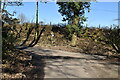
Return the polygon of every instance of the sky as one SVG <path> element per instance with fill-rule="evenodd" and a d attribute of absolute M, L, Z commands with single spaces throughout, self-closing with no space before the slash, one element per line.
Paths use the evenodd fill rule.
<path fill-rule="evenodd" d="M 89 26 L 98 26 L 100 24 L 102 26 L 109 26 L 113 24 L 118 24 L 118 22 L 113 19 L 118 19 L 118 2 L 91 2 L 91 11 L 88 13 L 87 11 L 85 14 L 86 17 L 88 17 L 87 22 L 85 22 L 85 26 L 87 24 Z M 52 22 L 52 24 L 63 23 L 62 20 L 63 17 L 61 15 L 58 11 L 59 7 L 58 6 L 55 2 L 49 2 L 45 4 L 46 3 L 40 3 L 39 1 L 39 21 L 44 21 L 42 22 L 48 23 Z M 11 12 L 15 11 L 17 12 L 16 14 L 16 18 L 20 13 L 21 15 L 21 13 L 25 15 L 28 21 L 32 21 L 33 19 L 35 22 L 35 15 L 36 7 L 36 3 L 34 2 L 25 2 L 24 1 L 23 6 L 11 6 L 7 7 L 7 10 Z"/>

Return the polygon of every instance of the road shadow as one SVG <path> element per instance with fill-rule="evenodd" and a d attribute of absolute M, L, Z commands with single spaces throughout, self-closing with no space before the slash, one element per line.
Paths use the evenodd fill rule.
<path fill-rule="evenodd" d="M 41 55 L 38 55 L 34 53 L 30 52 L 29 51 L 30 55 L 31 53 L 32 59 L 30 62 L 32 67 L 29 71 L 24 72 L 24 74 L 25 74 L 27 79 L 32 80 L 37 80 L 35 79 L 44 80 L 44 77 L 45 73 L 44 72 L 45 62 L 41 57 Z"/>
<path fill-rule="evenodd" d="M 49 50 L 45 49 L 40 48 L 36 49 L 39 51 L 39 49 L 41 53 L 36 53 L 36 51 L 34 52 L 35 51 L 30 51 L 35 55 L 36 54 L 37 56 L 38 54 L 40 59 L 44 59 L 45 61 L 45 59 L 50 60 L 60 60 L 58 59 L 67 60 L 88 60 L 86 61 L 92 60 L 101 61 L 105 61 L 105 62 L 109 60 L 107 56 L 106 55 L 102 55 L 101 53 L 94 54 L 96 53 L 91 54 L 89 53 L 78 53 L 81 54 L 90 56 L 92 56 L 87 58 L 85 57 L 78 57 L 64 56 L 60 55 L 62 56 L 54 56 L 50 54 L 53 53 L 57 53 L 57 52 L 53 50 L 51 50 L 47 49 Z M 115 60 L 111 62 L 112 61 L 107 62 L 108 64 L 119 65 L 120 63 L 117 61 L 120 59 L 116 58 L 115 59 Z M 45 54 L 43 53 L 47 53 L 47 55 L 42 55 L 40 54 Z M 74 53 L 73 52 L 73 54 L 74 54 Z M 111 60 L 111 59 L 110 58 L 110 60 Z"/>
<path fill-rule="evenodd" d="M 114 63 L 104 61 L 104 56 L 96 55 L 91 55 L 91 57 L 80 57 L 68 56 L 70 55 L 66 56 L 61 55 L 57 56 L 50 54 L 52 53 L 56 53 L 56 54 L 58 53 L 53 50 L 42 49 L 41 50 L 40 48 L 35 50 L 39 50 L 37 52 L 32 50 L 30 52 L 33 57 L 31 62 L 32 62 L 33 65 L 37 67 L 34 69 L 32 69 L 36 71 L 33 71 L 32 70 L 26 73 L 30 73 L 30 74 L 31 75 L 27 76 L 33 80 L 34 79 L 42 80 L 46 80 L 49 78 L 44 78 L 46 77 L 44 76 L 48 74 L 45 74 L 45 70 L 44 71 L 45 66 L 48 70 L 49 72 L 49 70 L 51 71 L 50 73 L 51 75 L 52 71 L 57 73 L 55 74 L 59 73 L 65 75 L 66 75 L 64 72 L 60 71 L 57 71 L 59 70 L 55 68 L 60 68 L 60 66 L 65 66 L 63 67 L 68 66 L 82 66 L 82 64 L 79 64 L 75 62 L 82 60 L 81 61 L 83 60 L 85 63 L 83 64 L 91 64 L 96 65 L 96 64 L 105 66 L 104 69 L 112 68 L 107 65 L 119 65 L 116 61 L 115 63 L 113 62 Z M 67 75 L 72 76 L 77 77 L 76 75 L 71 73 L 67 73 Z M 72 68 L 71 70 L 66 67 L 66 70 L 72 71 Z M 73 60 L 75 63 L 72 63 Z M 96 61 L 100 61 L 101 62 L 96 62 Z M 39 53 L 39 51 L 41 52 L 43 53 Z M 39 62 L 40 60 L 41 62 L 41 63 Z M 42 67 L 42 68 L 39 67 L 43 66 Z M 36 77 L 34 76 L 37 75 Z M 51 78 L 54 79 L 56 78 Z M 87 53 L 86 55 L 88 55 Z M 33 73 L 31 73 L 32 71 Z M 42 73 L 42 77 L 41 75 Z M 60 79 L 62 79 L 61 77 Z M 47 61 L 49 62 L 46 62 Z"/>
<path fill-rule="evenodd" d="M 14 70 L 13 70 L 9 68 L 10 69 L 6 68 L 8 69 L 4 69 L 2 70 L 6 73 L 12 74 L 21 73 L 25 75 L 25 77 L 23 76 L 20 78 L 16 78 L 20 80 L 20 79 L 25 80 L 23 79 L 28 80 L 37 80 L 35 79 L 40 80 L 44 80 L 45 78 L 45 67 L 49 67 L 45 64 L 47 64 L 46 61 L 52 61 L 52 63 L 57 63 L 61 62 L 59 60 L 71 62 L 73 60 L 77 61 L 82 60 L 89 60 L 87 61 L 91 60 L 103 60 L 102 58 L 98 56 L 94 56 L 94 55 L 91 57 L 90 58 L 82 57 L 78 58 L 80 57 L 74 57 L 67 55 L 69 56 L 62 56 L 64 55 L 58 56 L 53 56 L 51 53 L 55 51 L 50 50 L 38 49 L 43 51 L 41 52 L 43 53 L 36 53 L 36 52 L 32 50 L 26 51 L 28 56 L 32 56 L 33 57 L 29 60 L 21 60 L 16 57 L 11 56 L 7 56 L 8 59 L 8 57 L 15 60 L 21 64 L 21 65 L 17 65 L 17 68 L 16 66 Z M 104 63 L 100 63 L 98 64 L 105 65 L 111 64 L 118 65 L 120 64 L 114 63 L 107 63 L 109 64 Z M 81 64 L 77 65 L 79 64 L 75 64 L 72 66 L 81 66 Z M 1 79 L 4 80 L 10 80 L 13 78 L 8 78 L 10 79 Z M 56 64 L 49 64 L 52 66 L 56 66 Z M 61 66 L 68 65 L 66 64 L 61 64 Z M 22 66 L 22 69 L 24 70 L 21 71 L 20 67 Z M 91 62 L 92 64 L 96 64 L 97 63 Z M 48 53 L 44 55 L 43 55 L 44 53 Z M 17 64 L 15 63 L 13 64 L 11 65 L 13 65 Z M 89 62 L 85 63 L 87 64 Z M 53 69 L 55 68 L 53 67 L 52 67 Z M 49 52 L 49 56 L 48 54 Z"/>
<path fill-rule="evenodd" d="M 8 75 L 7 77 L 3 77 L 2 80 L 15 80 L 13 79 L 17 80 L 15 79 L 20 80 L 36 80 L 36 79 L 40 80 L 44 80 L 44 78 L 45 72 L 44 74 L 45 61 L 41 59 L 41 56 L 36 54 L 29 51 L 25 51 L 26 53 L 25 55 L 24 53 L 22 54 L 19 53 L 15 55 L 20 55 L 23 59 L 18 58 L 19 57 L 8 55 L 10 56 L 5 56 L 6 58 L 10 58 L 6 60 L 10 61 L 9 60 L 13 62 L 16 62 L 14 63 L 10 63 L 10 67 L 6 67 L 2 68 L 2 73 L 4 73 Z M 29 57 L 30 56 L 33 58 L 29 59 L 24 60 L 24 57 L 25 58 Z"/>

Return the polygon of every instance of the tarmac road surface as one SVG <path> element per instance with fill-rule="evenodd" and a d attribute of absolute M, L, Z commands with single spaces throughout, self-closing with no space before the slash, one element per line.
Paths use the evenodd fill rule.
<path fill-rule="evenodd" d="M 24 50 L 32 52 L 32 54 L 36 54 L 36 56 L 41 56 L 40 58 L 45 61 L 45 65 L 44 70 L 45 75 L 44 78 L 64 78 L 68 79 L 75 78 L 118 78 L 118 62 L 112 62 L 104 60 L 107 58 L 105 56 L 91 55 L 89 55 L 81 53 L 77 53 L 64 51 L 58 50 L 47 49 L 43 49 L 36 47 L 32 47 Z M 39 64 L 39 59 L 38 62 Z"/>

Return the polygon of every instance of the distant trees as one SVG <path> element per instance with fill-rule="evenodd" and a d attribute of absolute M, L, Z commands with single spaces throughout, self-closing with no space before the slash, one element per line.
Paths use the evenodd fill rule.
<path fill-rule="evenodd" d="M 59 10 L 58 10 L 61 14 L 63 17 L 64 15 L 63 20 L 64 21 L 68 21 L 69 25 L 67 26 L 70 36 L 71 39 L 73 43 L 71 43 L 73 47 L 74 46 L 76 45 L 76 40 L 78 40 L 73 38 L 77 38 L 77 34 L 79 30 L 82 26 L 82 25 L 86 20 L 85 15 L 84 17 L 85 9 L 88 9 L 88 13 L 90 10 L 90 2 L 57 2 L 58 6 L 59 6 Z"/>
<path fill-rule="evenodd" d="M 18 16 L 18 20 L 19 19 L 21 24 L 25 23 L 27 20 L 26 16 L 22 13 L 21 12 Z"/>

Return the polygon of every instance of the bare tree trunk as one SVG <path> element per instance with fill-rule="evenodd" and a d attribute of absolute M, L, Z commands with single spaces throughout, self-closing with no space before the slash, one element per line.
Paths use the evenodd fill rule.
<path fill-rule="evenodd" d="M 30 29 L 28 30 L 26 39 L 24 40 L 20 46 L 24 45 L 27 41 L 29 37 L 32 32 L 32 31 L 34 28 L 33 26 L 32 28 L 28 28 Z"/>
<path fill-rule="evenodd" d="M 77 35 L 76 30 L 74 30 L 71 38 L 71 46 L 75 47 L 77 43 Z M 72 21 L 72 25 L 76 25 L 77 28 L 79 23 L 79 18 L 74 17 Z M 74 27 L 73 26 L 73 28 L 74 28 Z"/>
<path fill-rule="evenodd" d="M 75 31 L 72 35 L 71 46 L 74 47 L 76 46 L 77 42 L 77 36 Z"/>
<path fill-rule="evenodd" d="M 40 39 L 41 36 L 45 29 L 45 27 L 43 27 L 41 31 L 37 37 L 36 41 L 34 38 L 35 42 L 34 43 L 29 45 L 29 47 L 32 47 L 36 45 Z"/>
<path fill-rule="evenodd" d="M 21 37 L 20 33 L 22 32 L 22 27 L 20 25 L 20 29 L 16 37 L 19 38 Z"/>
<path fill-rule="evenodd" d="M 112 47 L 118 52 L 116 53 L 120 53 L 120 50 L 119 46 L 118 46 L 113 43 L 111 43 Z"/>
<path fill-rule="evenodd" d="M 35 36 L 33 40 L 28 46 L 28 47 L 32 47 L 32 45 L 33 45 L 35 41 Z"/>

